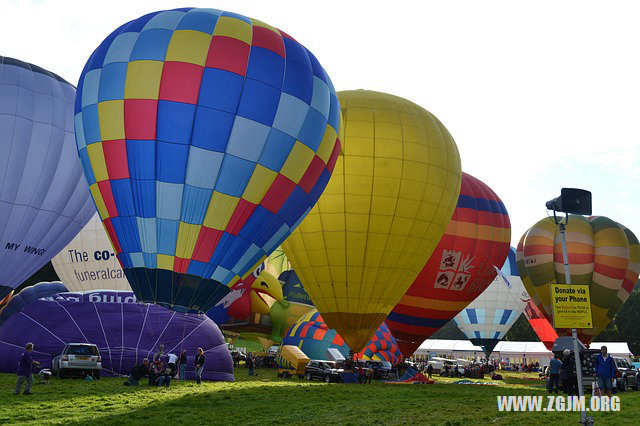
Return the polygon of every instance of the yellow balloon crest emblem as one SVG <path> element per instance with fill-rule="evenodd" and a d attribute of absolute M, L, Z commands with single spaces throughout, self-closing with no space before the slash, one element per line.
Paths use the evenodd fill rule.
<path fill-rule="evenodd" d="M 338 93 L 343 115 L 343 149 L 337 161 L 332 178 L 316 205 L 283 245 L 286 254 L 314 304 L 330 328 L 335 328 L 354 352 L 361 350 L 405 292 L 427 261 L 444 232 L 455 208 L 461 184 L 461 168 L 458 150 L 453 138 L 439 120 L 423 108 L 403 98 L 378 92 L 358 90 Z"/>
<path fill-rule="evenodd" d="M 572 284 L 589 285 L 593 328 L 578 329 L 580 340 L 587 345 L 608 325 L 622 304 L 626 301 L 636 282 L 640 271 L 640 245 L 637 238 L 630 230 L 606 217 L 596 216 L 588 218 L 570 215 L 566 228 L 567 249 Z M 551 283 L 566 283 L 559 231 L 551 218 L 546 218 L 539 221 L 522 236 L 517 249 L 517 265 L 524 285 L 532 300 L 551 322 L 552 311 L 550 287 Z M 568 334 L 569 330 L 558 330 L 558 335 Z"/>

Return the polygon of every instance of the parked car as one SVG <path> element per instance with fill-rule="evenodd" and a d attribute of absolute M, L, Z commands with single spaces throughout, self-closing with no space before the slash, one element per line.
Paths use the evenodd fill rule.
<path fill-rule="evenodd" d="M 637 370 L 631 365 L 627 359 L 617 357 L 613 357 L 615 363 L 617 368 L 620 373 L 620 377 L 617 378 L 617 389 L 622 392 L 627 390 L 630 388 L 634 390 L 638 390 L 639 384 L 638 370 Z"/>
<path fill-rule="evenodd" d="M 89 375 L 96 379 L 100 379 L 101 369 L 101 357 L 98 348 L 95 344 L 81 343 L 70 343 L 65 345 L 64 349 L 60 355 L 54 357 L 52 363 L 52 373 L 59 378 L 72 375 Z"/>
<path fill-rule="evenodd" d="M 305 367 L 305 377 L 308 381 L 315 379 L 323 379 L 326 383 L 335 382 L 341 382 L 341 376 L 344 370 L 338 367 L 336 363 L 332 361 L 314 360 L 310 360 Z"/>

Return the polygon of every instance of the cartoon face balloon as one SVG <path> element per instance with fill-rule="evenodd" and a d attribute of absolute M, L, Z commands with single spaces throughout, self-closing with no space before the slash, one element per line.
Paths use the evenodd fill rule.
<path fill-rule="evenodd" d="M 4 299 L 10 292 L 42 267 L 70 241 L 87 222 L 95 211 L 76 151 L 73 136 L 73 102 L 76 92 L 74 87 L 60 77 L 40 67 L 14 59 L 0 56 L 0 300 Z"/>
<path fill-rule="evenodd" d="M 329 180 L 339 149 L 340 106 L 329 78 L 313 54 L 287 34 L 260 21 L 220 10 L 187 8 L 152 13 L 125 24 L 108 36 L 89 58 L 79 81 L 75 115 L 77 145 L 94 201 L 134 292 L 140 300 L 183 310 L 206 311 L 229 292 L 228 286 L 248 274 L 287 237 L 317 200 Z"/>
<path fill-rule="evenodd" d="M 496 268 L 504 264 L 509 250 L 511 231 L 509 218 L 505 207 L 499 197 L 485 184 L 473 176 L 463 173 L 461 189 L 456 209 L 446 231 L 433 253 L 407 291 L 388 317 L 386 321 L 397 340 L 401 350 L 406 357 L 411 356 L 424 340 L 443 326 L 477 297 L 489 286 L 496 276 Z"/>
<path fill-rule="evenodd" d="M 587 218 L 570 214 L 566 229 L 567 250 L 572 284 L 588 285 L 590 290 L 593 328 L 577 330 L 579 339 L 587 346 L 609 324 L 622 304 L 626 301 L 636 282 L 640 271 L 640 245 L 637 238 L 630 230 L 606 217 L 596 216 Z M 538 222 L 523 235 L 518 246 L 518 268 L 526 289 L 540 310 L 545 313 L 548 320 L 552 322 L 552 309 L 550 295 L 550 283 L 566 283 L 560 235 L 556 225 L 551 218 L 544 218 Z M 558 329 L 558 335 L 570 334 L 570 330 Z"/>
<path fill-rule="evenodd" d="M 404 293 L 432 252 L 450 220 L 460 189 L 460 160 L 456 145 L 446 128 L 430 113 L 412 102 L 392 95 L 372 91 L 358 90 L 339 93 L 344 119 L 344 148 L 338 159 L 335 172 L 319 202 L 283 245 L 286 254 L 314 304 L 329 326 L 336 329 L 354 351 L 362 349 Z"/>

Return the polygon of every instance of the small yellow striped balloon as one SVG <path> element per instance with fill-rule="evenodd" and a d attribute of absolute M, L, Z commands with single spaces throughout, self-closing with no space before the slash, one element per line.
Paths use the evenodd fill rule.
<path fill-rule="evenodd" d="M 626 301 L 636 282 L 640 271 L 640 245 L 635 235 L 627 228 L 606 217 L 596 216 L 588 218 L 571 215 L 565 229 L 572 284 L 589 285 L 594 328 L 578 330 L 580 340 L 587 345 L 609 324 L 622 304 Z M 537 223 L 522 236 L 517 248 L 517 264 L 524 285 L 533 301 L 551 322 L 552 314 L 550 291 L 550 283 L 566 283 L 564 269 L 560 234 L 552 218 L 545 218 Z M 569 334 L 570 330 L 557 330 L 559 335 Z"/>

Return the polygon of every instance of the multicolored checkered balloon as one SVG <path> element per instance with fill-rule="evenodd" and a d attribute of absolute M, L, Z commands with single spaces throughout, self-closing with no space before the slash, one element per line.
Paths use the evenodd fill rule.
<path fill-rule="evenodd" d="M 281 346 L 288 345 L 298 346 L 310 359 L 327 359 L 326 351 L 330 348 L 334 348 L 340 351 L 345 357 L 349 356 L 350 351 L 349 347 L 335 329 L 330 329 L 315 308 L 301 317 L 289 330 L 281 342 Z M 389 362 L 395 365 L 403 359 L 402 355 L 395 340 L 384 321 L 361 352 L 356 353 L 357 359 L 369 359 Z"/>
<path fill-rule="evenodd" d="M 141 301 L 152 302 L 180 310 L 206 311 L 229 292 L 228 287 L 249 272 L 280 245 L 313 206 L 329 181 L 340 147 L 338 136 L 340 121 L 340 106 L 329 78 L 313 54 L 287 34 L 259 21 L 219 10 L 186 8 L 152 13 L 122 25 L 102 42 L 87 62 L 79 82 L 75 110 L 75 125 L 78 150 L 94 201 L 133 290 Z"/>

